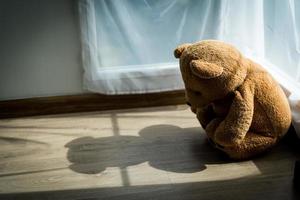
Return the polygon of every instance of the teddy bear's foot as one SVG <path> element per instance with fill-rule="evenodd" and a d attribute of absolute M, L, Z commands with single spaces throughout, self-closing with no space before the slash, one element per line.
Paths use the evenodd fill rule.
<path fill-rule="evenodd" d="M 238 144 L 232 146 L 228 146 L 220 149 L 221 150 L 228 154 L 230 158 L 237 160 L 241 160 L 248 159 L 269 149 L 275 145 L 277 140 L 276 138 L 268 137 L 254 133 L 250 132 L 248 132 L 243 140 Z"/>
<path fill-rule="evenodd" d="M 223 120 L 224 119 L 218 118 L 214 118 L 216 119 L 211 120 L 206 127 L 205 130 L 208 136 L 211 140 L 214 140 L 215 136 L 215 132 L 218 127 Z"/>

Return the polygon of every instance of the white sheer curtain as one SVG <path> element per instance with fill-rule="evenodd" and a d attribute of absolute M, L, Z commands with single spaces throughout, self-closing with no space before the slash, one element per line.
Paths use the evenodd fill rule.
<path fill-rule="evenodd" d="M 139 93 L 183 89 L 177 60 L 173 59 L 173 50 L 178 44 L 198 41 L 204 39 L 219 39 L 233 44 L 248 57 L 263 65 L 280 83 L 285 90 L 290 102 L 293 112 L 294 125 L 300 129 L 300 100 L 300 0 L 294 0 L 195 0 L 79 0 L 79 4 L 83 53 L 84 75 L 84 86 L 91 91 L 109 94 Z"/>
<path fill-rule="evenodd" d="M 220 3 L 216 1 L 158 0 L 84 0 L 79 2 L 83 50 L 83 62 L 85 70 L 84 81 L 86 88 L 92 91 L 108 94 L 141 93 L 180 89 L 184 89 L 178 65 L 178 61 L 173 57 L 173 49 L 181 43 L 198 41 L 204 38 L 216 38 L 218 30 L 216 28 L 220 19 Z"/>

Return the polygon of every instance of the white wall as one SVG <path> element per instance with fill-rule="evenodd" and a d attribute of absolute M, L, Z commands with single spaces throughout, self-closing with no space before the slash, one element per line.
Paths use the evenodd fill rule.
<path fill-rule="evenodd" d="M 48 96 L 74 94 L 83 93 L 82 86 L 82 73 L 78 16 L 77 15 L 77 2 L 70 0 L 2 0 L 0 2 L 0 100 L 25 98 L 32 97 Z"/>

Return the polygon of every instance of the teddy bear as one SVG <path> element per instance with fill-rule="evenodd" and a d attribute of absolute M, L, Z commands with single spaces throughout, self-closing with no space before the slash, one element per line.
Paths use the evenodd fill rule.
<path fill-rule="evenodd" d="M 271 76 L 271 75 L 258 64 L 245 57 L 233 46 L 224 42 L 215 40 L 205 40 L 192 44 L 183 44 L 177 47 L 174 51 L 175 57 L 180 59 L 180 69 L 185 88 L 186 99 L 192 110 L 196 115 L 202 127 L 204 128 L 209 140 L 217 148 L 224 152 L 233 159 L 241 160 L 248 159 L 254 156 L 262 153 L 273 147 L 287 132 L 291 124 L 291 113 L 287 98 L 279 85 Z"/>

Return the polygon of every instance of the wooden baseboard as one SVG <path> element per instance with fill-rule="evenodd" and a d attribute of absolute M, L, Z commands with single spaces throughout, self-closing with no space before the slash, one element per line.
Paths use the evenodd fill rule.
<path fill-rule="evenodd" d="M 97 111 L 105 110 L 122 109 L 142 107 L 173 105 L 181 104 L 185 103 L 184 90 L 180 90 L 178 91 L 165 92 L 155 93 L 141 94 L 127 95 L 113 95 L 91 94 L 70 95 L 66 96 L 45 97 L 13 100 L 0 101 L 0 119 L 8 118 L 29 116 L 51 114 L 68 113 L 74 112 Z"/>

